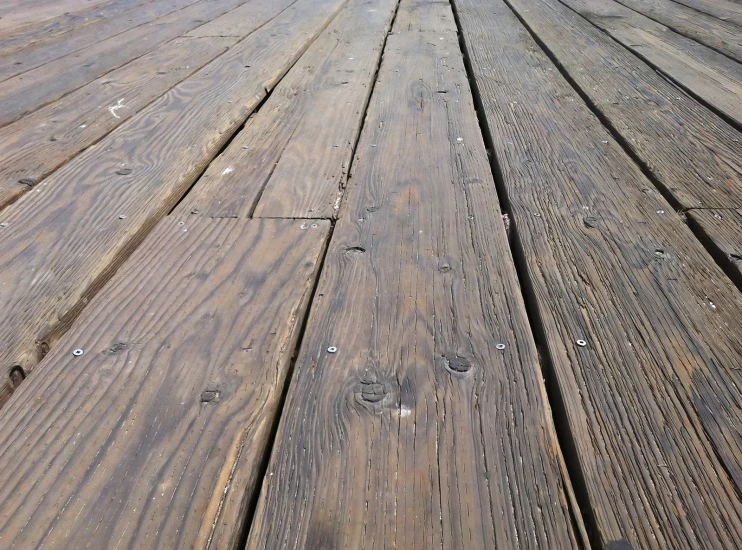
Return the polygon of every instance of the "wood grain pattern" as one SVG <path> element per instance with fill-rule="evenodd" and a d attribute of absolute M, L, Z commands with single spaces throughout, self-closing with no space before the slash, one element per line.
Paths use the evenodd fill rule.
<path fill-rule="evenodd" d="M 300 327 L 330 224 L 321 220 L 315 228 L 302 229 L 300 220 L 224 220 L 192 219 L 184 226 L 167 217 L 141 246 L 17 394 L 0 415 L 0 466 L 5 473 L 0 491 L 0 544 L 6 548 L 236 548 L 259 473 Z M 85 353 L 78 358 L 71 352 L 78 347 Z"/>
<path fill-rule="evenodd" d="M 0 125 L 8 124 L 23 115 L 47 104 L 99 77 L 152 50 L 159 45 L 188 31 L 246 1 L 242 0 L 201 0 L 190 6 L 96 43 L 88 47 L 31 70 L 0 83 Z"/>
<path fill-rule="evenodd" d="M 161 95 L 214 59 L 228 48 L 275 17 L 296 0 L 251 0 L 246 6 L 252 10 L 250 17 L 242 17 L 233 32 L 245 33 L 239 36 L 198 38 L 182 37 L 161 45 L 151 52 L 68 94 L 59 100 L 0 129 L 0 208 L 15 200 L 72 157 L 99 140 Z"/>
<path fill-rule="evenodd" d="M 27 43 L 21 48 L 13 48 L 9 51 L 0 49 L 0 80 L 4 81 L 12 77 L 53 61 L 97 43 L 114 37 L 124 32 L 181 9 L 199 0 L 155 0 L 142 6 L 134 6 L 126 12 L 105 18 L 77 28 L 68 32 L 51 37 L 46 40 Z M 125 46 L 125 36 L 120 38 Z M 82 62 L 88 61 L 83 58 Z"/>
<path fill-rule="evenodd" d="M 561 0 L 567 5 L 585 17 L 683 88 L 701 102 L 710 106 L 742 128 L 742 65 L 715 51 L 674 32 L 662 25 L 612 0 Z"/>
<path fill-rule="evenodd" d="M 642 162 L 673 198 L 679 208 L 705 207 L 709 208 L 742 206 L 742 134 L 682 91 L 605 34 L 561 3 L 548 0 L 508 0 L 509 4 L 536 35 L 580 90 L 621 136 L 625 144 Z M 590 147 L 600 149 L 605 145 L 598 141 Z"/>
<path fill-rule="evenodd" d="M 742 210 L 699 210 L 690 210 L 687 215 L 694 231 L 704 239 L 710 246 L 718 262 L 739 286 L 742 286 Z"/>
<path fill-rule="evenodd" d="M 247 548 L 444 548 L 448 549 L 537 548 L 577 548 L 560 474 L 557 448 L 535 347 L 525 315 L 497 199 L 455 34 L 406 32 L 390 34 L 347 191 L 348 201 L 336 228 L 314 300 Z"/>
<path fill-rule="evenodd" d="M 735 2 L 724 0 L 675 0 L 676 2 L 717 18 L 726 21 L 730 22 L 742 27 L 742 6 Z"/>
<path fill-rule="evenodd" d="M 557 421 L 570 432 L 574 450 L 568 460 L 581 475 L 581 499 L 597 548 L 737 548 L 742 537 L 742 414 L 740 400 L 742 352 L 739 321 L 742 316 L 742 296 L 709 256 L 681 218 L 675 214 L 554 67 L 503 1 L 483 4 L 474 0 L 455 0 L 460 24 L 508 198 L 524 275 L 553 369 L 555 395 L 562 397 L 564 414 Z"/>
<path fill-rule="evenodd" d="M 170 211 L 245 119 L 340 10 L 346 0 L 300 0 L 282 14 L 173 89 L 98 143 L 71 161 L 3 211 L 0 244 L 0 309 L 4 317 L 0 328 L 0 367 L 9 375 L 21 369 L 28 373 L 81 310 L 159 219 Z M 3 400 L 17 383 L 19 376 L 5 380 L 0 391 Z"/>
<path fill-rule="evenodd" d="M 0 209 L 16 200 L 56 169 L 89 146 L 95 143 L 177 84 L 226 51 L 237 40 L 221 38 L 200 39 L 194 38 L 178 38 L 50 104 L 0 129 Z"/>
<path fill-rule="evenodd" d="M 242 38 L 255 30 L 297 1 L 295 0 L 275 0 L 271 2 L 266 0 L 251 0 L 214 19 L 188 32 L 185 36 L 198 37 L 235 37 Z"/>
<path fill-rule="evenodd" d="M 456 24 L 450 7 L 450 3 L 446 0 L 414 0 L 402 2 L 395 17 L 395 32 L 415 31 L 422 32 L 457 32 Z"/>
<path fill-rule="evenodd" d="M 616 0 L 626 6 L 653 19 L 677 32 L 708 46 L 738 61 L 742 61 L 742 32 L 738 26 L 707 15 L 670 0 Z"/>
<path fill-rule="evenodd" d="M 389 30 L 397 2 L 393 0 L 351 0 L 341 13 L 301 58 L 281 82 L 257 114 L 250 119 L 228 148 L 209 166 L 204 175 L 179 205 L 176 213 L 183 216 L 192 211 L 216 217 L 241 217 L 332 218 L 336 215 L 352 154 L 360 129 L 385 37 Z"/>
<path fill-rule="evenodd" d="M 87 9 L 92 5 L 100 4 L 102 0 L 46 0 L 42 2 L 35 2 L 28 0 L 21 2 L 13 0 L 0 10 L 0 31 L 14 31 L 29 25 L 37 25 L 42 22 L 58 16 L 68 11 L 82 11 Z"/>

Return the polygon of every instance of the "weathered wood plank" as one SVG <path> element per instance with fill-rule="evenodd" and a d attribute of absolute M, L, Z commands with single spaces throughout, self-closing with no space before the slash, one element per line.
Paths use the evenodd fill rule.
<path fill-rule="evenodd" d="M 711 208 L 742 207 L 742 134 L 660 75 L 653 69 L 573 11 L 558 2 L 547 0 L 508 0 L 510 5 L 557 60 L 562 68 L 623 139 L 624 143 L 642 162 L 673 198 L 678 208 L 706 207 Z M 590 146 L 600 149 L 604 146 L 599 140 Z"/>
<path fill-rule="evenodd" d="M 255 0 L 250 1 L 237 7 L 210 21 L 188 32 L 185 36 L 198 37 L 243 37 L 257 29 L 266 22 L 291 5 L 297 0 L 275 0 L 271 2 Z"/>
<path fill-rule="evenodd" d="M 690 210 L 687 215 L 692 226 L 697 234 L 709 244 L 713 253 L 717 260 L 738 285 L 742 287 L 742 210 L 699 210 Z"/>
<path fill-rule="evenodd" d="M 389 36 L 347 192 L 348 200 L 334 233 L 315 296 L 248 543 L 248 548 L 428 548 L 576 548 L 560 472 L 557 447 L 534 344 L 522 302 L 487 159 L 455 33 L 402 33 Z"/>
<path fill-rule="evenodd" d="M 248 0 L 201 0 L 192 5 L 94 44 L 79 51 L 71 53 L 48 64 L 43 65 L 0 83 L 0 126 L 9 123 L 23 115 L 47 104 L 99 77 L 152 50 L 162 43 L 175 38 L 190 30 Z"/>
<path fill-rule="evenodd" d="M 183 227 L 170 217 L 161 223 L 81 317 L 72 330 L 0 414 L 0 467 L 13 472 L 0 487 L 0 544 L 7 548 L 237 548 L 249 503 L 257 483 L 294 348 L 330 224 L 321 220 L 315 228 L 303 229 L 301 220 L 228 220 L 192 219 Z M 85 352 L 79 357 L 72 353 L 77 347 Z"/>
<path fill-rule="evenodd" d="M 68 11 L 83 11 L 93 5 L 102 3 L 102 0 L 46 0 L 42 2 L 32 2 L 28 0 L 21 2 L 15 0 L 0 10 L 0 31 L 4 32 L 13 31 L 26 26 L 32 26 L 55 17 Z"/>
<path fill-rule="evenodd" d="M 422 32 L 458 32 L 452 11 L 448 8 L 451 4 L 446 0 L 415 0 L 402 2 L 395 18 L 395 32 L 415 31 Z"/>
<path fill-rule="evenodd" d="M 162 216 L 168 213 L 245 119 L 340 10 L 346 0 L 300 0 L 275 19 L 173 89 L 123 125 L 50 176 L 2 212 L 0 248 L 0 310 L 4 316 L 0 328 L 0 366 L 6 374 L 33 369 L 45 351 L 59 337 L 120 264 Z M 0 389 L 2 402 L 18 380 L 6 379 Z"/>
<path fill-rule="evenodd" d="M 276 16 L 296 0 L 252 0 L 248 5 L 253 11 L 252 16 L 241 20 L 238 31 L 245 34 L 226 38 L 178 38 L 74 91 L 59 100 L 0 129 L 0 209 L 14 200 L 75 155 L 103 137 L 175 85 L 194 73 L 240 40 Z"/>
<path fill-rule="evenodd" d="M 677 3 L 672 0 L 616 0 L 628 7 L 651 18 L 683 35 L 687 36 L 720 52 L 738 61 L 742 61 L 742 32 L 738 26 L 707 15 Z"/>
<path fill-rule="evenodd" d="M 258 113 L 250 119 L 223 154 L 212 163 L 199 181 L 179 205 L 176 213 L 181 216 L 193 211 L 212 216 L 327 218 L 335 217 L 353 151 L 360 129 L 384 42 L 397 4 L 396 0 L 351 0 L 344 10 L 308 50 L 280 83 Z"/>
<path fill-rule="evenodd" d="M 742 372 L 735 369 L 742 361 L 739 320 L 742 316 L 742 297 L 679 216 L 674 215 L 668 205 L 563 78 L 504 2 L 456 1 L 458 15 L 493 146 L 510 203 L 523 271 L 553 370 L 555 395 L 561 396 L 559 424 L 571 437 L 574 449 L 568 458 L 574 472 L 581 472 L 581 502 L 598 548 L 735 548 L 742 539 L 742 412 L 739 406 Z M 566 41 L 572 37 L 562 28 Z"/>
<path fill-rule="evenodd" d="M 726 21 L 733 23 L 738 26 L 742 26 L 742 6 L 735 2 L 724 0 L 675 0 L 676 2 L 717 18 Z"/>
<path fill-rule="evenodd" d="M 14 48 L 9 51 L 0 49 L 0 80 L 5 80 L 70 54 L 144 24 L 195 3 L 200 0 L 156 0 L 141 6 L 134 6 L 124 13 L 97 21 L 45 40 L 26 44 L 21 48 Z M 122 44 L 125 48 L 125 37 L 121 37 Z"/>
<path fill-rule="evenodd" d="M 563 0 L 564 3 L 592 22 L 678 84 L 697 99 L 715 109 L 742 128 L 742 65 L 711 49 L 672 31 L 666 27 L 612 0 Z"/>

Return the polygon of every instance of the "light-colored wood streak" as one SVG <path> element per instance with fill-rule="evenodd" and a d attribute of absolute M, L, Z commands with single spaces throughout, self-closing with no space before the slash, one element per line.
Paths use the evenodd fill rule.
<path fill-rule="evenodd" d="M 168 213 L 248 116 L 341 9 L 346 0 L 300 0 L 276 18 L 167 93 L 102 140 L 51 175 L 3 211 L 0 244 L 0 272 L 4 278 L 0 287 L 0 309 L 4 317 L 0 328 L 0 368 L 10 375 L 15 364 L 28 372 L 38 363 L 40 353 L 64 332 L 83 307 L 160 218 Z M 8 378 L 0 390 L 3 400 L 15 384 Z"/>
<path fill-rule="evenodd" d="M 742 538 L 742 413 L 740 405 L 742 350 L 739 320 L 742 316 L 742 297 L 679 216 L 669 206 L 558 71 L 504 2 L 454 1 L 496 157 L 510 204 L 523 278 L 553 371 L 555 396 L 561 397 L 559 424 L 572 452 L 568 458 L 575 472 L 580 472 L 581 500 L 598 548 L 736 548 Z M 551 21 L 566 42 L 572 34 Z M 532 1 L 523 17 L 538 11 Z"/>
<path fill-rule="evenodd" d="M 52 103 L 0 129 L 0 208 L 13 201 L 69 159 L 100 139 L 178 83 L 191 75 L 243 38 L 258 29 L 293 4 L 296 0 L 251 0 L 248 5 L 252 10 L 250 17 L 243 17 L 235 31 L 245 33 L 240 36 L 198 38 L 182 37 L 161 45 L 151 52 L 107 74 Z"/>
<path fill-rule="evenodd" d="M 191 219 L 184 227 L 169 217 L 160 224 L 88 308 L 68 334 L 0 414 L 0 467 L 8 473 L 0 489 L 0 544 L 5 548 L 236 548 L 259 475 L 295 345 L 330 224 L 324 221 L 307 230 L 296 220 L 229 220 Z M 78 347 L 84 355 L 72 355 Z"/>
<path fill-rule="evenodd" d="M 742 65 L 711 49 L 672 31 L 666 27 L 612 0 L 561 0 L 567 5 L 589 20 L 696 97 L 722 113 L 742 127 Z"/>
<path fill-rule="evenodd" d="M 625 144 L 645 165 L 681 208 L 717 208 L 742 206 L 742 134 L 666 79 L 615 41 L 563 4 L 549 0 L 508 0 L 509 4 L 526 23 L 583 93 L 621 136 Z M 604 144 L 598 141 L 590 145 L 600 150 Z"/>
<path fill-rule="evenodd" d="M 359 133 L 382 48 L 397 2 L 393 0 L 351 0 L 338 17 L 312 45 L 281 82 L 257 114 L 250 119 L 228 148 L 209 167 L 203 176 L 175 210 L 177 215 L 186 215 L 190 212 L 217 217 L 245 217 L 254 213 L 254 217 L 303 218 L 335 218 L 354 147 Z"/>
<path fill-rule="evenodd" d="M 162 43 L 177 37 L 188 31 L 242 3 L 247 0 L 201 0 L 185 8 L 96 43 L 88 47 L 31 70 L 0 83 L 0 125 L 8 124 L 23 115 L 47 104 L 99 77 L 152 50 Z"/>
<path fill-rule="evenodd" d="M 0 48 L 0 82 L 61 58 L 107 39 L 111 39 L 124 32 L 198 2 L 200 0 L 156 0 L 140 6 L 136 6 L 125 12 L 114 17 L 108 17 L 46 40 L 27 43 L 22 48 L 13 48 L 9 51 Z M 125 48 L 126 40 L 125 36 L 120 38 Z M 86 61 L 83 57 L 82 62 Z"/>
<path fill-rule="evenodd" d="M 557 444 L 543 385 L 536 348 L 528 324 L 456 35 L 444 32 L 396 32 L 389 36 L 354 164 L 342 216 L 335 229 L 315 296 L 248 543 L 248 548 L 342 548 L 548 549 L 577 548 L 559 466 Z"/>
<path fill-rule="evenodd" d="M 732 1 L 722 0 L 673 0 L 676 2 L 722 20 L 733 23 L 741 27 L 742 33 L 742 6 Z"/>
<path fill-rule="evenodd" d="M 677 32 L 715 49 L 742 63 L 742 30 L 737 25 L 709 16 L 670 0 L 616 0 L 622 4 L 653 19 Z"/>

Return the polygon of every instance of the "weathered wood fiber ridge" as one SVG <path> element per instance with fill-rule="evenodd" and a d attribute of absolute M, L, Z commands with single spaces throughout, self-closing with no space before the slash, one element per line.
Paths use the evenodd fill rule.
<path fill-rule="evenodd" d="M 0 548 L 419 549 L 742 549 L 742 17 L 738 0 L 0 0 Z"/>

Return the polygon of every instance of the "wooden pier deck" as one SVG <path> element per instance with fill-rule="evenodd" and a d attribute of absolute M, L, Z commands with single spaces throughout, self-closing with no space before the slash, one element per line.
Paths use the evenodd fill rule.
<path fill-rule="evenodd" d="M 734 0 L 0 0 L 0 548 L 179 549 L 735 549 L 742 545 L 742 2 Z"/>

